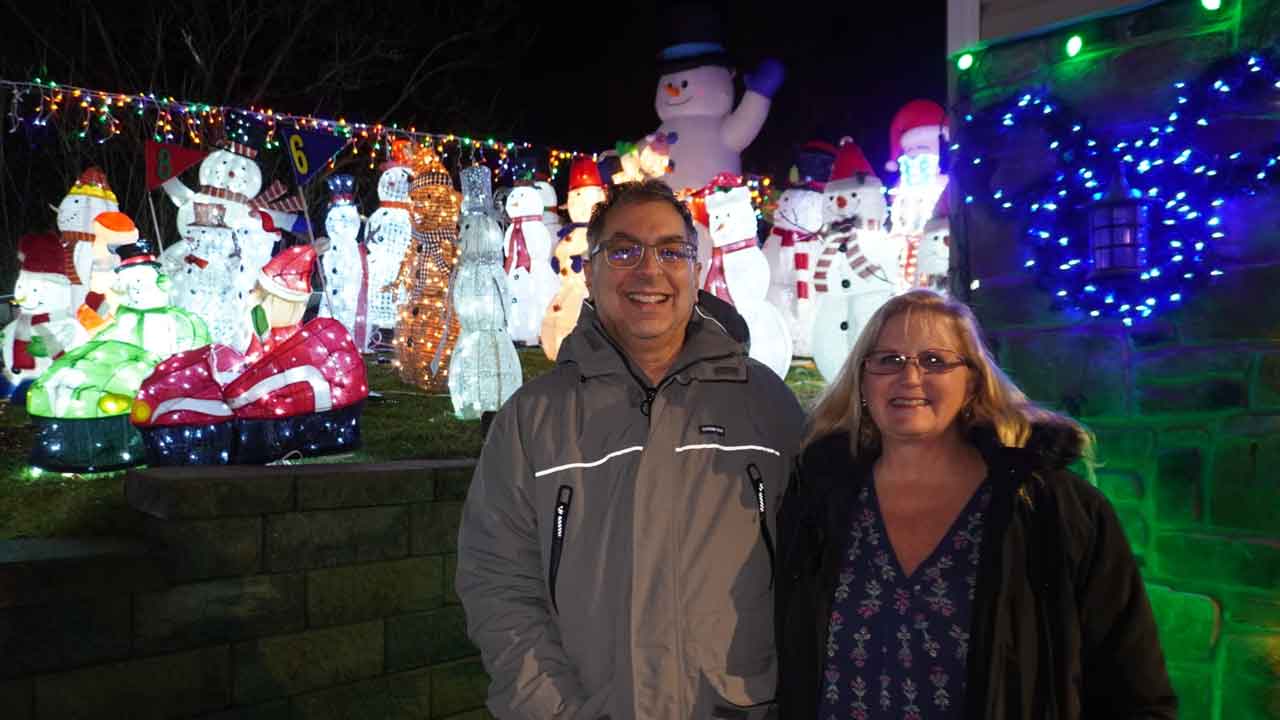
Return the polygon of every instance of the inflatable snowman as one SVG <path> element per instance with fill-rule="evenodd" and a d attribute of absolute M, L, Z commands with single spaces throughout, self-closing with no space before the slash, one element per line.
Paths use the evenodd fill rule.
<path fill-rule="evenodd" d="M 401 291 L 383 289 L 395 281 L 412 240 L 412 223 L 409 194 L 412 178 L 410 162 L 410 142 L 398 140 L 393 146 L 391 160 L 384 164 L 377 188 L 380 205 L 369 217 L 366 228 L 366 243 L 368 262 L 368 323 L 370 327 L 367 349 L 371 351 L 377 346 L 389 347 L 389 336 L 394 330 L 403 296 Z"/>
<path fill-rule="evenodd" d="M 871 314 L 889 299 L 904 289 L 900 269 L 903 248 L 901 242 L 890 237 L 884 229 L 887 211 L 883 186 L 857 145 L 846 137 L 839 147 L 831 179 L 824 188 L 826 221 L 821 237 L 821 249 L 814 263 L 813 288 L 817 300 L 810 340 L 814 361 L 822 376 L 831 381 L 839 371 Z"/>
<path fill-rule="evenodd" d="M 75 319 L 71 307 L 72 287 L 71 280 L 66 273 L 64 247 L 57 236 L 50 234 L 21 236 L 18 243 L 19 273 L 14 290 L 14 302 L 17 307 L 16 318 L 0 331 L 0 354 L 4 362 L 0 370 L 0 400 L 11 400 L 19 405 L 24 401 L 27 386 L 42 374 L 63 353 L 85 342 L 88 337 Z"/>
<path fill-rule="evenodd" d="M 706 197 L 710 236 L 714 246 L 704 290 L 734 305 L 747 324 L 751 341 L 750 356 L 766 365 L 781 378 L 785 378 L 791 363 L 792 344 L 790 331 L 783 316 L 766 298 L 769 285 L 769 265 L 758 246 L 756 217 L 749 191 L 745 186 L 724 184 Z"/>
<path fill-rule="evenodd" d="M 505 270 L 510 293 L 511 311 L 508 316 L 508 327 L 513 341 L 529 345 L 537 345 L 544 313 L 560 284 L 550 265 L 553 240 L 543 221 L 543 201 L 537 188 L 529 184 L 517 184 L 507 197 L 506 210 L 512 221 L 505 234 Z"/>
<path fill-rule="evenodd" d="M 361 220 L 354 200 L 354 179 L 350 174 L 331 175 L 326 182 L 332 197 L 324 222 L 330 245 L 321 257 L 325 286 L 325 299 L 320 308 L 320 316 L 336 318 L 347 329 L 358 347 L 364 347 L 366 323 L 363 295 L 368 292 L 365 283 L 365 253 L 357 241 Z"/>
<path fill-rule="evenodd" d="M 767 296 L 768 301 L 781 312 L 790 329 L 795 355 L 810 356 L 809 339 L 813 318 L 814 298 L 811 292 L 812 274 L 812 261 L 819 248 L 818 233 L 822 228 L 823 195 L 818 191 L 805 187 L 793 187 L 782 192 L 773 215 L 774 224 L 766 238 L 763 250 L 769 263 L 771 280 Z"/>
<path fill-rule="evenodd" d="M 60 232 L 64 255 L 70 259 L 67 273 L 72 286 L 71 302 L 73 311 L 84 301 L 95 264 L 93 221 L 99 215 L 106 212 L 118 211 L 117 199 L 107 182 L 104 172 L 96 167 L 89 167 L 80 176 L 59 205 L 57 212 L 57 226 Z M 112 259 L 107 253 L 102 255 L 105 265 L 100 264 L 99 271 L 110 274 Z"/>
<path fill-rule="evenodd" d="M 677 192 L 701 188 L 722 172 L 741 174 L 740 154 L 755 139 L 767 117 L 773 96 L 782 83 L 783 68 L 776 60 L 767 60 L 745 78 L 746 91 L 735 110 L 734 73 L 723 45 L 720 19 L 709 6 L 691 6 L 674 13 L 665 25 L 668 31 L 665 46 L 658 55 L 661 73 L 655 93 L 655 110 L 662 123 L 656 132 L 669 140 L 670 171 L 664 179 Z"/>
<path fill-rule="evenodd" d="M 448 382 L 449 391 L 456 416 L 462 419 L 477 419 L 486 411 L 496 411 L 521 384 L 522 374 L 520 363 L 507 328 L 507 312 L 510 307 L 507 296 L 507 283 L 502 260 L 503 234 L 495 219 L 479 208 L 488 203 L 488 170 L 481 167 L 463 170 L 464 212 L 461 217 L 460 254 L 450 298 L 461 328 L 452 356 Z M 470 171 L 484 173 L 483 181 L 465 176 Z M 485 196 L 467 212 L 470 200 L 479 194 Z"/>
<path fill-rule="evenodd" d="M 188 226 L 186 238 L 168 248 L 161 256 L 161 266 L 169 281 L 169 303 L 199 317 L 206 323 L 212 342 L 244 352 L 248 346 L 252 330 L 247 317 L 247 304 L 235 285 L 240 261 L 235 233 L 224 221 L 225 205 L 193 203 L 194 219 Z"/>
<path fill-rule="evenodd" d="M 273 183 L 264 193 L 262 173 L 256 161 L 259 146 L 265 140 L 265 128 L 248 115 L 239 111 L 228 111 L 224 120 L 227 136 L 218 147 L 202 160 L 198 168 L 199 190 L 194 191 L 186 187 L 176 175 L 161 185 L 177 208 L 177 233 L 185 238 L 187 226 L 194 220 L 194 202 L 226 205 L 224 220 L 232 229 L 259 224 L 252 211 L 260 209 L 270 213 L 276 227 L 291 228 L 296 218 L 295 212 L 303 210 L 300 198 L 290 196 L 281 198 L 287 193 L 280 183 Z"/>
<path fill-rule="evenodd" d="M 577 324 L 582 302 L 588 294 L 583 271 L 583 263 L 588 251 L 587 224 L 595 207 L 606 200 L 606 192 L 596 163 L 589 156 L 578 156 L 572 161 L 567 202 L 571 223 L 562 229 L 559 241 L 555 247 L 552 268 L 560 278 L 560 286 L 547 309 L 542 323 L 541 340 L 543 351 L 549 359 L 555 360 L 561 343 Z"/>

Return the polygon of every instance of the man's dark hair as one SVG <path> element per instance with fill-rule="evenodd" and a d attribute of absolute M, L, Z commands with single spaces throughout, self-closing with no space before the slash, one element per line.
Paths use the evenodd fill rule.
<path fill-rule="evenodd" d="M 616 207 L 652 202 L 664 202 L 674 209 L 680 216 L 684 223 L 687 242 L 696 246 L 697 236 L 691 212 L 685 204 L 679 200 L 668 186 L 659 180 L 649 179 L 639 182 L 624 183 L 616 186 L 611 189 L 605 202 L 598 204 L 593 210 L 587 229 L 589 253 L 603 240 L 602 235 L 608 213 Z"/>

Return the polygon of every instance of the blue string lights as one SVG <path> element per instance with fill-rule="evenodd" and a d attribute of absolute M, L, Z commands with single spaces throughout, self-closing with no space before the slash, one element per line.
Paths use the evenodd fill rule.
<path fill-rule="evenodd" d="M 1054 97 L 1042 92 L 1026 92 L 978 112 L 961 115 L 957 140 L 949 147 L 951 170 L 964 204 L 981 204 L 1002 215 L 1019 218 L 1028 253 L 1023 265 L 1054 298 L 1054 306 L 1095 318 L 1118 318 L 1127 326 L 1181 304 L 1203 284 L 1223 274 L 1215 250 L 1232 232 L 1225 207 L 1230 200 L 1267 190 L 1280 173 L 1280 145 L 1222 150 L 1223 143 L 1233 141 L 1219 122 L 1280 99 L 1280 74 L 1259 54 L 1247 54 L 1216 63 L 1197 81 L 1173 83 L 1172 108 L 1136 131 L 1130 123 L 1119 139 L 1099 133 Z M 987 153 L 1027 131 L 1043 133 L 1049 171 L 1016 189 L 994 186 L 1000 163 Z"/>

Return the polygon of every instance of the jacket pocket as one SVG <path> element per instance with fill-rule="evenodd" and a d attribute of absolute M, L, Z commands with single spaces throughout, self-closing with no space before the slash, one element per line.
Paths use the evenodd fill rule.
<path fill-rule="evenodd" d="M 552 538 L 550 551 L 548 577 L 548 589 L 553 610 L 558 614 L 558 606 L 556 598 L 556 585 L 567 529 L 569 512 L 573 495 L 573 488 L 568 485 L 561 485 L 557 491 L 556 499 L 552 521 Z"/>
<path fill-rule="evenodd" d="M 705 683 L 698 704 L 700 708 L 730 707 L 735 708 L 760 708 L 768 706 L 774 699 L 777 688 L 777 658 L 773 648 L 772 607 L 764 606 L 695 619 L 700 637 L 697 642 L 698 659 Z M 699 718 L 708 714 L 694 713 Z"/>

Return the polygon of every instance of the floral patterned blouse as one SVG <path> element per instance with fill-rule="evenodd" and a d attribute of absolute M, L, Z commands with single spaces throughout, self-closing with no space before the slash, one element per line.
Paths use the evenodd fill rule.
<path fill-rule="evenodd" d="M 963 717 L 970 621 L 977 580 L 984 517 L 992 496 L 989 481 L 979 487 L 936 548 L 909 577 L 902 571 L 888 539 L 872 482 L 861 490 L 854 505 L 851 536 L 833 601 L 822 686 L 820 720 L 870 719 L 916 720 Z"/>

